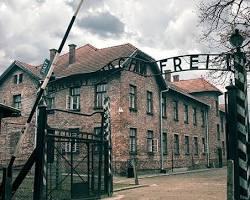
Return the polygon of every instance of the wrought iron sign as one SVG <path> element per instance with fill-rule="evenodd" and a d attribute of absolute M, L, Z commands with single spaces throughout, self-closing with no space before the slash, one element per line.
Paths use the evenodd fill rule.
<path fill-rule="evenodd" d="M 161 74 L 179 72 L 193 70 L 206 70 L 229 71 L 234 71 L 231 66 L 232 66 L 232 54 L 189 54 L 191 55 L 186 55 L 171 57 L 155 61 L 154 59 L 149 60 L 145 60 L 140 58 L 134 57 L 122 57 L 114 60 L 109 63 L 102 68 L 101 71 L 104 71 L 118 68 L 139 73 L 143 75 L 146 75 L 145 71 L 143 70 L 145 65 L 155 65 L 155 64 L 159 67 Z"/>

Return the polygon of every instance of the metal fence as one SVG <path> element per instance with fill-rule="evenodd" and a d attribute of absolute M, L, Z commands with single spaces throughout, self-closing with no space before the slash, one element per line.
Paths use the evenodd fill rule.
<path fill-rule="evenodd" d="M 47 199 L 52 200 L 71 199 L 82 198 L 99 197 L 100 195 L 105 193 L 105 176 L 104 157 L 103 155 L 106 148 L 104 148 L 104 142 L 101 135 L 96 135 L 94 134 L 81 132 L 77 130 L 66 130 L 53 128 L 49 128 L 47 131 L 47 150 L 48 154 L 47 158 L 46 175 L 46 188 L 45 190 Z"/>

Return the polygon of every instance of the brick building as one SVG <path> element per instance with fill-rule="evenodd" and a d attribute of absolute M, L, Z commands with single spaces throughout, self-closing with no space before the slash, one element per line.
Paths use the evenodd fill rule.
<path fill-rule="evenodd" d="M 132 158 L 136 158 L 139 170 L 152 169 L 156 170 L 174 167 L 209 166 L 218 164 L 224 157 L 219 156 L 225 146 L 225 139 L 223 133 L 225 120 L 223 111 L 219 111 L 218 96 L 222 94 L 218 89 L 204 79 L 178 81 L 177 75 L 174 82 L 170 82 L 170 76 L 164 77 L 160 75 L 152 76 L 143 76 L 153 74 L 159 74 L 159 69 L 157 65 L 145 63 L 136 64 L 130 59 L 123 59 L 124 71 L 116 67 L 117 63 L 107 64 L 120 57 L 134 57 L 146 60 L 153 61 L 151 57 L 130 44 L 126 44 L 107 48 L 98 49 L 88 44 L 76 49 L 76 45 L 69 45 L 69 52 L 61 56 L 55 68 L 53 77 L 49 84 L 44 98 L 49 108 L 57 108 L 71 110 L 84 113 L 90 113 L 102 109 L 104 97 L 109 96 L 111 100 L 111 111 L 113 154 L 114 169 L 119 173 L 127 172 L 128 163 Z M 0 76 L 0 102 L 21 109 L 21 116 L 9 119 L 4 119 L 2 125 L 1 141 L 10 145 L 0 147 L 1 160 L 8 159 L 11 154 L 35 99 L 36 93 L 43 76 L 40 72 L 41 66 L 34 66 L 16 61 Z M 99 132 L 101 124 L 100 116 L 89 119 L 76 117 L 70 114 L 56 113 L 50 113 L 48 121 L 49 125 L 67 129 L 72 128 L 95 133 Z M 28 154 L 34 148 L 35 127 L 33 127 L 26 139 L 19 158 L 20 161 L 25 160 Z M 52 60 L 56 50 L 50 49 L 50 59 Z M 35 125 L 35 119 L 31 122 Z"/>

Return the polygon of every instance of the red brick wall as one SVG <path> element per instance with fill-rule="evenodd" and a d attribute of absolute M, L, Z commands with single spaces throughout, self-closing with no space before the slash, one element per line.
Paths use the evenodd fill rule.
<path fill-rule="evenodd" d="M 17 141 L 23 129 L 27 119 L 27 117 L 35 100 L 38 82 L 37 82 L 29 75 L 20 69 L 15 67 L 6 77 L 5 81 L 1 83 L 0 88 L 0 102 L 13 107 L 13 95 L 21 94 L 21 117 L 7 118 L 2 119 L 1 129 L 0 152 L 1 163 L 3 164 L 10 159 L 10 155 L 13 153 L 15 144 L 14 140 Z M 32 150 L 34 146 L 34 141 L 35 129 L 34 124 L 35 116 L 32 121 L 32 124 L 27 136 L 24 140 L 23 146 L 21 151 L 17 158 L 20 162 L 28 157 Z M 22 83 L 18 84 L 14 84 L 14 75 L 23 73 L 23 79 Z"/>
<path fill-rule="evenodd" d="M 213 165 L 217 165 L 218 163 L 218 156 L 217 149 L 218 147 L 221 148 L 221 142 L 224 141 L 225 141 L 225 127 L 224 129 L 224 133 L 221 132 L 220 113 L 217 117 L 216 112 L 216 101 L 219 101 L 218 96 L 218 94 L 214 92 L 204 92 L 200 93 L 194 93 L 193 95 L 201 99 L 206 102 L 210 105 L 210 108 L 208 114 L 209 137 L 210 150 L 210 154 L 211 164 Z M 217 125 L 219 125 L 220 133 L 220 138 L 218 141 L 217 134 Z M 226 121 L 224 117 L 224 124 L 225 122 Z M 224 155 L 224 159 L 226 158 Z"/>
<path fill-rule="evenodd" d="M 129 71 L 124 71 L 115 74 L 107 80 L 107 93 L 111 100 L 111 120 L 114 166 L 118 173 L 126 171 L 127 165 L 127 161 L 133 157 L 129 152 L 129 134 L 130 128 L 137 128 L 137 152 L 136 157 L 138 160 L 138 169 L 160 169 L 160 88 L 154 77 L 144 77 Z M 188 167 L 194 164 L 199 165 L 206 165 L 206 156 L 202 152 L 202 137 L 206 138 L 205 127 L 201 127 L 201 110 L 205 106 L 182 95 L 170 91 L 166 93 L 167 99 L 167 118 L 163 120 L 163 132 L 166 132 L 168 136 L 168 154 L 164 156 L 164 168 L 171 168 L 172 164 L 172 156 L 173 138 L 175 133 L 179 135 L 180 156 L 174 155 L 174 167 Z M 28 75 L 24 74 L 23 84 L 17 86 L 13 84 L 12 75 L 0 86 L 1 101 L 8 105 L 12 105 L 12 95 L 21 92 L 22 96 L 25 100 L 22 105 L 22 114 L 27 115 L 29 112 L 34 101 L 36 90 L 36 84 Z M 100 127 L 101 123 L 100 115 L 96 115 L 88 118 L 70 114 L 55 112 L 57 113 L 49 115 L 48 120 L 49 125 L 53 127 L 64 128 L 80 128 L 80 131 L 93 132 L 94 127 Z M 211 108 L 209 112 L 209 131 L 211 158 L 216 161 L 216 154 L 215 152 L 217 143 L 216 138 L 216 123 L 220 123 L 219 117 L 215 116 L 214 100 L 218 97 L 209 93 L 196 96 L 211 104 Z M 92 76 L 89 80 L 90 86 L 82 86 L 80 93 L 80 112 L 85 113 L 90 113 L 94 112 L 95 87 L 94 83 L 98 82 L 98 77 Z M 69 93 L 69 87 L 55 93 L 55 102 L 56 108 L 66 109 L 66 97 Z M 137 87 L 137 112 L 129 111 L 129 85 L 131 84 Z M 147 148 L 147 130 L 153 131 L 153 137 L 158 140 L 158 151 L 148 155 Z M 147 115 L 146 110 L 147 100 L 146 96 L 148 90 L 153 93 L 153 115 Z M 33 139 L 34 127 L 23 147 L 23 153 L 31 152 L 33 145 Z M 179 121 L 173 121 L 173 100 L 178 100 L 179 104 Z M 184 149 L 184 135 L 190 136 L 190 154 L 185 156 Z M 7 128 L 2 127 L 2 138 L 9 140 L 11 132 L 16 132 L 14 128 Z M 194 136 L 198 137 L 199 153 L 192 156 L 192 145 Z M 184 124 L 184 104 L 189 105 L 189 124 Z M 197 125 L 193 126 L 193 120 L 192 109 L 194 106 L 197 110 Z M 12 118 L 11 120 L 22 123 L 26 120 L 21 117 L 17 119 Z M 7 142 L 1 139 L 1 144 L 6 147 Z M 70 80 L 75 82 L 75 79 Z M 3 147 L 1 151 L 4 152 Z"/>

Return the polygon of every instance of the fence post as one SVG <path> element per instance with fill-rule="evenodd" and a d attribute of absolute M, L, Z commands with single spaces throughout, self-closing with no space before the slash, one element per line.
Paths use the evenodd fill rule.
<path fill-rule="evenodd" d="M 230 176 L 233 175 L 233 177 L 227 177 L 230 181 L 232 178 L 234 182 L 233 187 L 235 199 L 240 199 L 239 196 L 239 191 L 237 188 L 239 185 L 238 177 L 239 175 L 238 158 L 237 143 L 238 134 L 236 125 L 237 121 L 237 110 L 236 103 L 237 87 L 233 85 L 231 85 L 226 87 L 227 91 L 226 102 L 226 135 L 227 151 L 227 155 L 228 163 L 233 163 L 233 167 L 232 171 L 233 171 Z M 228 170 L 230 170 L 231 165 L 228 165 Z"/>
<path fill-rule="evenodd" d="M 44 170 L 45 164 L 45 131 L 47 123 L 47 117 L 46 106 L 43 105 L 38 107 L 39 112 L 38 117 L 37 137 L 36 146 L 37 151 L 36 156 L 35 170 L 34 187 L 33 200 L 40 200 L 44 199 L 43 191 L 44 187 L 45 184 L 46 186 L 46 175 Z"/>
<path fill-rule="evenodd" d="M 227 200 L 234 200 L 234 164 L 233 160 L 228 160 L 227 165 Z"/>

